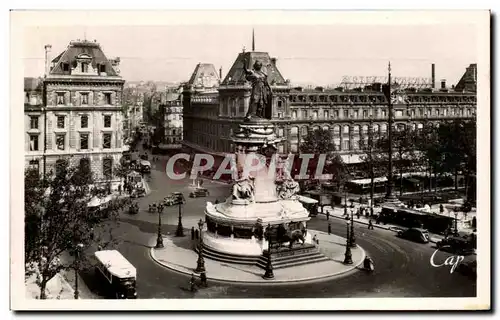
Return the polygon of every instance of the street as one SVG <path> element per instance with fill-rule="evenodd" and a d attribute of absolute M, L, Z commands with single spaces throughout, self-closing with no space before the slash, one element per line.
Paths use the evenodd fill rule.
<path fill-rule="evenodd" d="M 435 250 L 432 244 L 421 244 L 398 238 L 394 232 L 380 229 L 368 230 L 366 226 L 355 224 L 357 242 L 375 262 L 375 272 L 370 274 L 360 271 L 341 277 L 328 280 L 308 283 L 272 285 L 230 284 L 211 281 L 208 289 L 201 289 L 195 293 L 189 292 L 189 277 L 170 270 L 155 263 L 150 256 L 150 247 L 154 245 L 154 240 L 157 229 L 158 215 L 147 211 L 149 203 L 161 200 L 172 191 L 182 191 L 188 201 L 183 207 L 182 220 L 186 236 L 190 236 L 190 229 L 203 215 L 206 201 L 223 200 L 229 193 L 230 186 L 208 181 L 204 185 L 210 192 L 210 197 L 193 199 L 188 197 L 191 180 L 171 181 L 165 174 L 160 163 L 155 162 L 149 180 L 151 194 L 137 200 L 141 209 L 138 215 L 122 214 L 118 233 L 122 240 L 117 249 L 138 269 L 137 283 L 138 297 L 143 298 L 272 298 L 355 297 L 471 297 L 476 295 L 476 282 L 457 272 L 450 273 L 450 266 L 435 267 L 431 266 L 430 259 Z M 177 224 L 178 206 L 165 208 L 162 218 L 162 232 L 174 234 Z M 312 218 L 307 228 L 326 232 L 328 224 L 324 215 Z M 330 217 L 332 233 L 341 236 L 345 236 L 346 229 L 344 220 Z M 451 254 L 439 252 L 435 255 L 435 264 L 441 264 Z"/>

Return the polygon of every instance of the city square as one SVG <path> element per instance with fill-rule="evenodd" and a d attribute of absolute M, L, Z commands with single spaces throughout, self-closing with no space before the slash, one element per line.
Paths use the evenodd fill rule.
<path fill-rule="evenodd" d="M 420 74 L 403 74 L 416 61 L 398 59 L 370 62 L 378 76 L 345 76 L 335 85 L 318 82 L 303 83 L 287 77 L 301 67 L 300 59 L 280 58 L 259 43 L 274 29 L 249 27 L 241 46 L 223 66 L 202 57 L 173 81 L 130 80 L 130 56 L 110 57 L 106 51 L 114 42 L 87 38 L 43 45 L 43 75 L 24 78 L 25 261 L 26 297 L 30 299 L 132 299 L 331 298 L 469 298 L 478 297 L 478 225 L 489 212 L 479 213 L 476 139 L 478 104 L 478 61 L 457 64 L 434 63 L 432 54 L 418 65 Z"/>

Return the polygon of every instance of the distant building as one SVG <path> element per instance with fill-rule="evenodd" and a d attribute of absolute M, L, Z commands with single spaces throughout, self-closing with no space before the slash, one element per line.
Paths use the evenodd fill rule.
<path fill-rule="evenodd" d="M 165 143 L 165 148 L 170 149 L 179 149 L 182 147 L 181 143 L 183 139 L 183 116 L 182 97 L 181 90 L 177 88 L 167 88 L 165 94 L 164 99 L 160 107 L 163 108 L 164 123 L 163 123 L 165 135 L 164 141 Z"/>
<path fill-rule="evenodd" d="M 213 71 L 213 65 L 203 64 L 214 74 L 212 80 L 200 81 L 198 66 L 183 91 L 184 121 L 184 146 L 192 152 L 207 152 L 217 156 L 234 152 L 231 140 L 231 134 L 243 120 L 249 106 L 251 84 L 246 81 L 242 63 L 247 60 L 249 69 L 257 59 L 261 61 L 273 91 L 271 118 L 277 129 L 277 135 L 286 139 L 279 147 L 279 153 L 299 152 L 299 147 L 310 130 L 321 128 L 331 131 L 337 151 L 346 163 L 360 163 L 359 139 L 367 139 L 370 125 L 373 132 L 383 134 L 387 131 L 388 109 L 386 98 L 381 90 L 383 84 L 377 83 L 355 88 L 308 88 L 292 87 L 279 71 L 277 65 L 277 60 L 265 52 L 243 52 L 239 53 L 229 72 L 217 88 L 214 85 L 217 79 Z M 476 117 L 475 64 L 472 64 L 454 89 L 447 87 L 446 81 L 442 80 L 439 88 L 430 85 L 426 88 L 409 87 L 405 88 L 406 100 L 394 103 L 394 123 L 397 130 L 408 128 L 419 129 L 437 122 L 455 119 L 471 119 Z M 434 64 L 432 74 L 434 84 Z"/>
<path fill-rule="evenodd" d="M 41 104 L 39 100 L 29 98 L 29 103 L 25 104 L 26 142 L 26 165 L 37 166 L 42 171 L 44 167 L 47 173 L 57 171 L 60 163 L 68 159 L 73 164 L 90 167 L 99 180 L 112 181 L 116 179 L 113 169 L 118 163 L 124 149 L 122 131 L 123 124 L 122 103 L 122 93 L 124 81 L 119 74 L 118 67 L 119 59 L 107 59 L 97 41 L 71 41 L 67 48 L 49 63 L 46 60 L 46 77 L 35 86 L 31 80 L 25 80 L 25 95 L 32 97 L 41 92 L 43 98 Z M 50 47 L 46 45 L 46 56 L 48 56 Z"/>

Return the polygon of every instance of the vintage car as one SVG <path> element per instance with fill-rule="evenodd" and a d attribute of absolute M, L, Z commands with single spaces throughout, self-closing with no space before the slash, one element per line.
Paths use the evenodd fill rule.
<path fill-rule="evenodd" d="M 436 245 L 440 250 L 452 253 L 463 255 L 468 255 L 474 253 L 474 245 L 469 237 L 457 236 L 452 236 L 439 241 Z"/>
<path fill-rule="evenodd" d="M 397 234 L 398 237 L 409 240 L 422 243 L 428 243 L 430 240 L 429 234 L 427 230 L 419 228 L 410 228 L 408 229 L 399 231 Z"/>
<path fill-rule="evenodd" d="M 140 163 L 140 171 L 143 173 L 150 173 L 151 171 L 151 163 L 149 161 L 145 160 L 141 160 Z"/>
<path fill-rule="evenodd" d="M 189 197 L 191 198 L 204 197 L 209 196 L 209 191 L 205 188 L 198 188 L 191 192 L 190 191 Z"/>
<path fill-rule="evenodd" d="M 185 204 L 185 199 L 182 193 L 180 192 L 174 192 L 164 198 L 163 203 L 166 206 L 171 206 L 181 204 Z"/>

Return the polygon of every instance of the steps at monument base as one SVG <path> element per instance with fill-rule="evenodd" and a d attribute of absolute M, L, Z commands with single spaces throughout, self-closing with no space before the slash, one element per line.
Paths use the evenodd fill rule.
<path fill-rule="evenodd" d="M 215 250 L 203 244 L 202 247 L 203 257 L 222 262 L 233 263 L 237 264 L 250 265 L 255 265 L 261 256 L 234 255 L 236 254 L 225 253 Z M 198 249 L 195 250 L 198 252 Z"/>
<path fill-rule="evenodd" d="M 288 251 L 274 252 L 271 255 L 271 262 L 274 269 L 278 269 L 297 266 L 306 264 L 310 264 L 330 260 L 320 252 L 318 248 L 314 246 L 308 246 L 306 247 Z M 267 264 L 267 257 L 264 253 L 260 258 L 257 263 L 258 267 L 265 269 Z"/>

